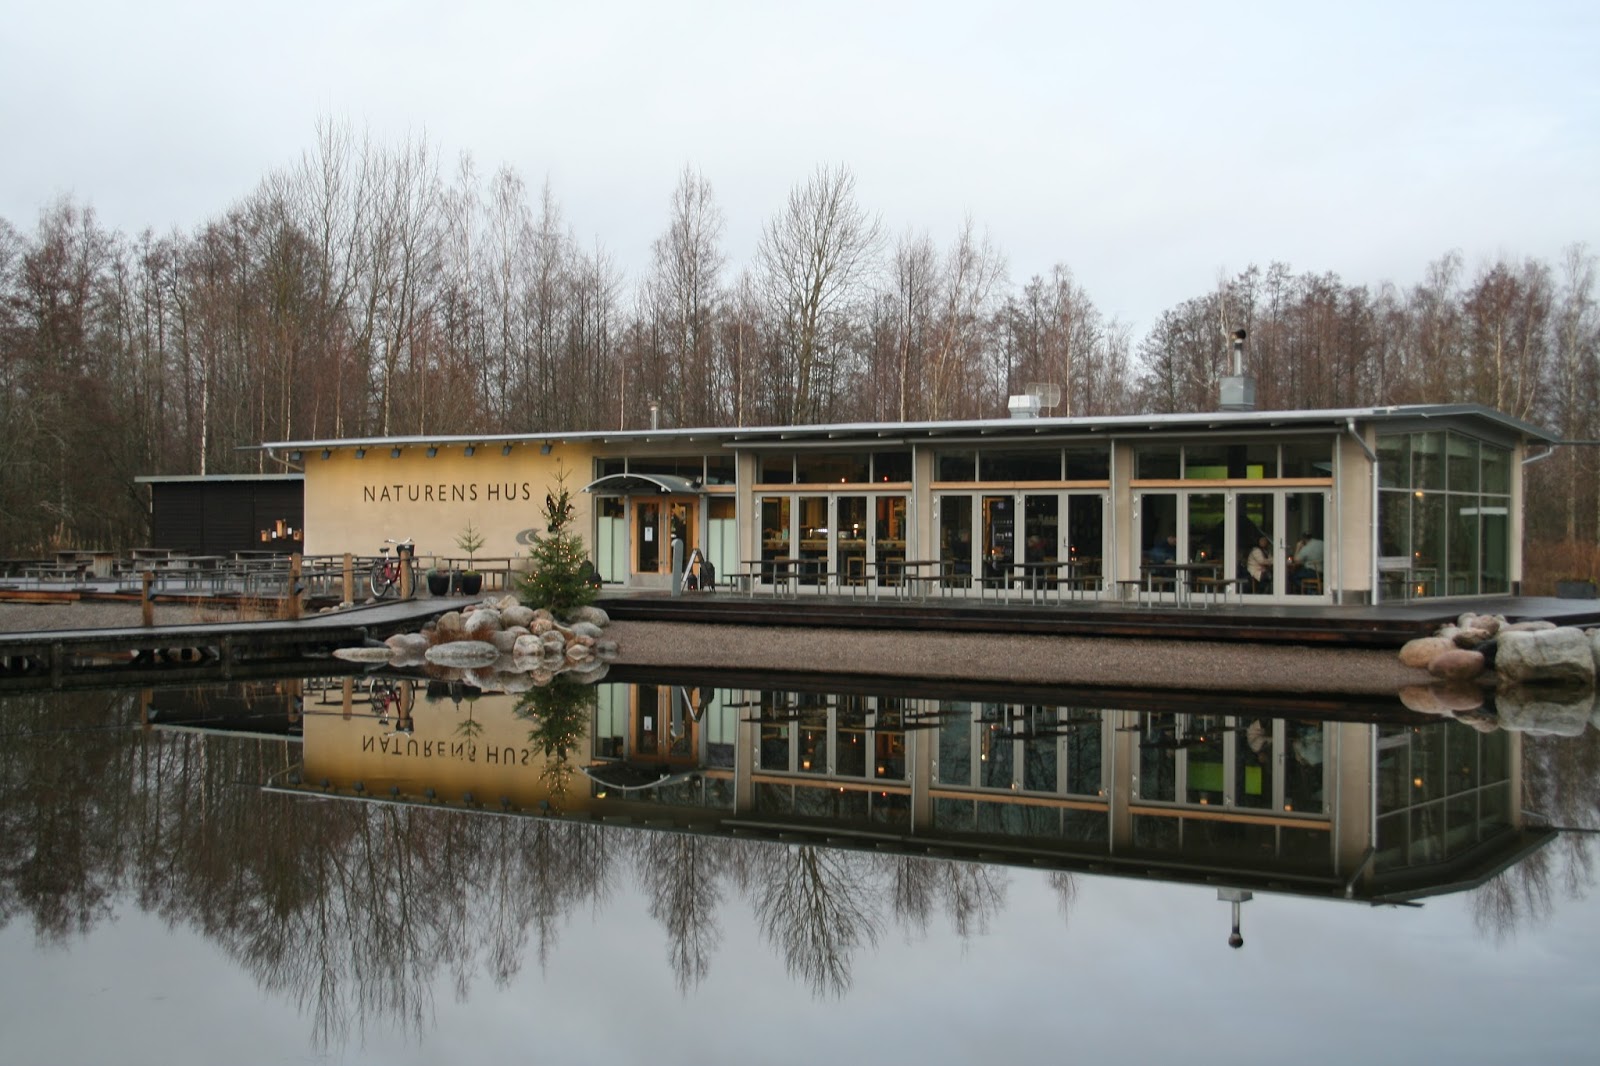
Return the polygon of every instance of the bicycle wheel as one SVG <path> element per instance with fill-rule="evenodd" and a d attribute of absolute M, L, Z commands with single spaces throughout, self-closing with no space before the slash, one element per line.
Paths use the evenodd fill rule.
<path fill-rule="evenodd" d="M 385 597 L 394 589 L 394 577 L 387 560 L 381 560 L 373 565 L 369 578 L 369 583 L 374 599 L 381 599 Z"/>

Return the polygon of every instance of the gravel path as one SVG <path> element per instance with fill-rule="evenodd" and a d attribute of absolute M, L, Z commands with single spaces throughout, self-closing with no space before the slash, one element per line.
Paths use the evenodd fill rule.
<path fill-rule="evenodd" d="M 1400 666 L 1394 652 L 1124 639 L 766 627 L 709 626 L 656 622 L 616 622 L 609 629 L 621 648 L 619 661 L 627 664 L 876 675 L 1070 685 L 1302 693 L 1389 694 L 1408 684 L 1429 682 L 1426 672 Z M 139 605 L 90 601 L 65 604 L 0 603 L 0 632 L 64 629 L 138 627 L 141 623 Z M 212 608 L 159 604 L 155 609 L 156 624 L 231 621 L 237 616 Z"/>

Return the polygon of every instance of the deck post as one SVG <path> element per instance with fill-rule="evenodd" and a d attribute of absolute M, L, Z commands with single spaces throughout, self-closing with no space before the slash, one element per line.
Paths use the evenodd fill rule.
<path fill-rule="evenodd" d="M 341 600 L 343 605 L 352 605 L 354 601 L 354 565 L 352 553 L 346 552 L 343 556 L 342 581 L 342 593 Z"/>
<path fill-rule="evenodd" d="M 298 620 L 301 616 L 300 582 L 302 571 L 302 556 L 298 553 L 293 553 L 290 558 L 290 562 L 286 603 L 285 608 L 286 617 L 290 620 Z"/>
<path fill-rule="evenodd" d="M 141 591 L 141 610 L 142 626 L 147 627 L 153 626 L 153 606 L 151 596 L 151 590 L 153 578 L 153 574 L 150 570 L 142 571 Z"/>

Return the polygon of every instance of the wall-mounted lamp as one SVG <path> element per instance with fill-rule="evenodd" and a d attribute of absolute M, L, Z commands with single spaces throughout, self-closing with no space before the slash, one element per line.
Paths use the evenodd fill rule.
<path fill-rule="evenodd" d="M 542 442 L 540 448 L 540 455 L 549 455 L 552 451 L 552 445 L 548 442 Z"/>
<path fill-rule="evenodd" d="M 366 448 L 356 448 L 354 451 L 354 459 L 363 459 L 366 453 Z"/>
<path fill-rule="evenodd" d="M 390 454 L 392 458 L 398 459 L 401 455 L 401 449 L 397 446 L 392 448 Z"/>
<path fill-rule="evenodd" d="M 470 457 L 475 454 L 475 447 L 472 445 L 466 445 L 463 450 L 463 456 Z"/>
<path fill-rule="evenodd" d="M 324 461 L 330 459 L 332 452 L 330 448 L 323 448 L 321 452 L 321 457 Z"/>
<path fill-rule="evenodd" d="M 289 453 L 288 458 L 290 462 L 300 462 L 303 458 L 303 453 L 297 449 Z"/>
<path fill-rule="evenodd" d="M 427 457 L 431 458 L 436 457 L 438 450 L 436 446 L 431 446 L 427 448 L 426 453 Z"/>
<path fill-rule="evenodd" d="M 502 447 L 502 456 L 508 456 L 511 454 L 512 448 L 511 444 L 507 444 Z"/>

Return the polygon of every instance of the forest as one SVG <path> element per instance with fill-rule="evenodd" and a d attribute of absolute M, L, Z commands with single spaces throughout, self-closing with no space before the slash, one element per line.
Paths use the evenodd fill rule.
<path fill-rule="evenodd" d="M 1447 249 L 1408 283 L 1352 281 L 1275 262 L 1248 268 L 1161 313 L 1143 336 L 1101 311 L 1066 262 L 1019 282 L 973 220 L 952 234 L 888 233 L 845 167 L 819 166 L 774 207 L 747 262 L 730 261 L 713 185 L 691 166 L 681 171 L 641 276 L 629 279 L 610 254 L 575 234 L 549 184 L 534 188 L 509 167 L 483 174 L 467 155 L 449 164 L 424 138 L 390 146 L 329 122 L 300 159 L 271 174 L 223 215 L 186 232 L 110 232 L 89 205 L 66 198 L 43 208 L 32 229 L 0 218 L 0 556 L 25 556 L 63 547 L 127 548 L 148 538 L 146 506 L 136 475 L 281 472 L 248 446 L 267 440 L 393 434 L 529 432 L 649 427 L 678 427 L 1005 417 L 1007 397 L 1039 382 L 1061 388 L 1057 417 L 1213 410 L 1236 328 L 1249 331 L 1244 357 L 1263 409 L 1462 402 L 1483 404 L 1550 429 L 1569 444 L 1528 468 L 1529 581 L 1542 564 L 1594 578 L 1599 535 L 1600 321 L 1595 308 L 1595 256 L 1576 242 L 1555 262 L 1504 257 L 1473 267 Z"/>

